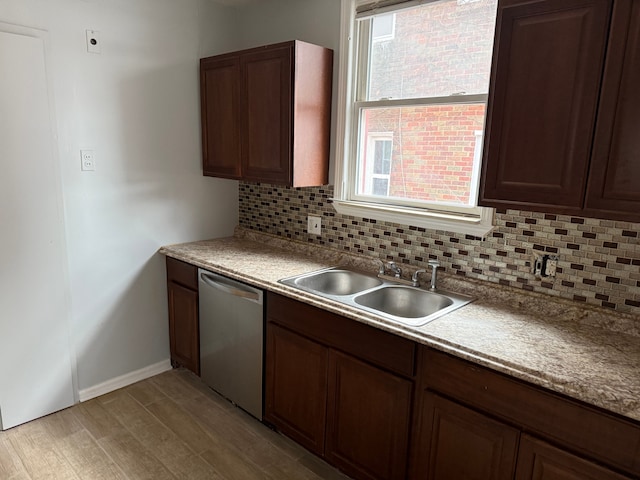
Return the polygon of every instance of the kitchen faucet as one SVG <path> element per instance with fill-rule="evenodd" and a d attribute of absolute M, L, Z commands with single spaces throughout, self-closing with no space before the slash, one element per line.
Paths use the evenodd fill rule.
<path fill-rule="evenodd" d="M 396 278 L 400 278 L 403 270 L 392 261 L 391 261 L 387 263 L 387 267 L 394 273 L 394 277 Z"/>
<path fill-rule="evenodd" d="M 379 260 L 379 265 L 378 278 L 385 278 L 409 285 L 415 287 L 419 287 L 419 274 L 428 272 L 426 269 L 420 269 L 415 271 L 411 277 L 411 281 L 401 279 L 402 269 L 393 261 L 386 262 Z M 437 270 L 440 266 L 439 262 L 435 260 L 428 260 L 428 266 L 432 268 L 431 277 L 430 290 L 436 290 L 437 278 Z M 395 276 L 392 278 L 386 274 L 388 268 Z"/>
<path fill-rule="evenodd" d="M 439 262 L 435 260 L 428 260 L 428 265 L 432 268 L 432 272 L 430 290 L 436 290 L 437 276 L 437 270 L 440 266 Z"/>

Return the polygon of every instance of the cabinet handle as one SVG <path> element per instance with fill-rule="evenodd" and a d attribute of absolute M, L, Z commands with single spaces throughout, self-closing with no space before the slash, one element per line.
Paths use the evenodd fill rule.
<path fill-rule="evenodd" d="M 211 277 L 205 273 L 201 273 L 201 278 L 204 283 L 212 287 L 224 292 L 235 296 L 244 298 L 258 302 L 260 298 L 259 294 L 251 290 L 246 290 L 239 288 L 235 286 L 228 285 L 215 280 Z"/>

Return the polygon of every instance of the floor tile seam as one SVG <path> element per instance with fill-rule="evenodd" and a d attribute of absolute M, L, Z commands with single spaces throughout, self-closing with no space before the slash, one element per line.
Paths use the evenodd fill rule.
<path fill-rule="evenodd" d="M 166 398 L 170 398 L 170 396 L 155 383 L 154 380 L 155 377 L 151 377 L 124 388 L 127 390 L 134 385 L 146 385 L 148 384 L 152 386 Z M 155 403 L 160 400 L 153 400 L 146 405 L 151 405 Z M 143 406 L 145 407 L 147 406 L 137 399 L 135 400 Z M 158 375 L 163 375 L 162 373 Z M 169 372 L 164 372 L 167 373 Z"/>
<path fill-rule="evenodd" d="M 301 455 L 296 455 L 293 451 L 289 451 L 280 447 L 280 446 L 268 439 L 266 435 L 256 432 L 250 427 L 245 426 L 243 422 L 239 425 L 247 431 L 259 441 L 265 441 L 267 442 L 280 453 L 285 455 L 290 459 L 299 463 L 298 461 L 301 457 Z M 180 404 L 176 404 L 185 412 L 199 425 L 200 421 L 190 411 Z M 283 436 L 281 433 L 256 419 L 250 419 L 252 420 L 261 423 L 261 426 L 266 427 L 272 434 Z M 225 416 L 225 418 L 232 421 L 236 420 L 230 412 L 221 408 L 220 410 L 220 414 Z M 202 394 L 205 399 L 210 402 L 216 403 L 216 400 L 210 398 L 206 395 Z M 214 438 L 206 429 L 202 428 L 209 438 Z M 213 395 L 221 396 L 213 390 L 212 391 Z M 304 465 L 300 464 L 306 469 L 314 473 Z M 222 401 L 227 402 L 229 401 L 226 399 L 222 398 Z M 238 451 L 242 453 L 240 449 L 234 446 Z M 206 450 L 201 453 L 204 454 Z M 244 414 L 248 415 L 245 411 Z"/>
<path fill-rule="evenodd" d="M 164 375 L 171 376 L 175 377 L 183 386 L 183 391 L 193 389 L 193 386 L 183 379 L 175 370 L 172 370 L 167 372 L 162 373 L 154 377 L 149 378 L 148 381 L 152 383 L 157 389 L 167 397 L 174 401 L 177 403 L 179 402 L 161 387 L 163 387 L 161 383 L 157 383 L 156 377 Z M 188 397 L 187 400 L 196 399 L 199 397 L 205 397 L 205 395 L 199 391 L 195 391 L 195 395 Z"/>
<path fill-rule="evenodd" d="M 265 476 L 260 480 L 280 480 L 282 479 L 277 479 L 272 476 L 259 465 L 249 457 L 240 450 L 235 447 L 236 446 L 230 445 L 235 450 L 238 455 L 242 459 L 249 465 L 255 468 L 255 470 L 259 472 Z M 210 450 L 206 449 L 201 456 L 203 460 L 215 470 L 222 478 L 226 478 L 222 472 L 212 463 L 206 460 L 203 455 Z"/>
<path fill-rule="evenodd" d="M 75 470 L 64 453 L 57 448 L 55 448 L 55 440 L 50 431 L 44 425 L 43 428 L 48 438 L 48 443 L 52 445 L 46 450 L 57 457 L 57 458 L 62 457 L 68 467 L 73 473 L 77 480 L 82 480 L 78 476 Z M 9 437 L 9 442 L 10 442 L 23 467 L 25 473 L 33 480 L 38 480 L 29 469 L 20 452 L 23 448 L 19 448 L 14 442 L 15 439 Z M 36 442 L 33 442 L 31 436 L 28 436 L 29 441 L 34 444 L 34 448 L 37 446 Z M 18 429 L 25 426 L 27 424 L 23 424 L 14 428 Z M 41 458 L 45 457 L 41 454 Z"/>
<path fill-rule="evenodd" d="M 194 451 L 189 444 L 183 441 L 173 430 L 151 411 L 146 407 L 161 401 L 158 400 L 145 405 L 127 392 L 126 393 L 132 398 L 161 424 L 166 428 L 193 452 L 196 456 L 200 458 L 216 472 L 221 476 L 224 476 L 216 466 L 205 459 L 205 453 L 211 449 L 206 448 L 199 453 Z M 246 430 L 260 441 L 266 441 L 279 452 L 285 455 L 299 466 L 319 479 L 321 478 L 317 473 L 299 461 L 299 457 L 295 457 L 280 447 L 263 436 L 256 433 L 242 423 L 239 427 Z M 250 457 L 246 455 L 242 449 L 231 443 L 227 445 L 242 459 L 264 475 L 264 480 L 278 480 L 260 465 Z M 179 401 L 166 393 L 162 388 L 161 384 L 152 381 L 153 378 L 149 380 L 159 391 L 163 393 L 168 401 L 172 402 L 174 406 L 184 413 L 199 426 L 201 423 L 197 417 Z M 196 395 L 188 397 L 185 401 L 193 401 L 201 397 L 205 400 L 214 404 L 217 402 L 200 391 Z M 228 420 L 236 420 L 230 412 L 223 408 L 219 408 L 218 413 L 223 416 Z M 204 434 L 214 442 L 216 439 L 213 434 L 209 432 L 209 428 L 200 427 Z M 185 380 L 176 374 L 176 378 L 188 388 L 194 388 Z M 158 460 L 168 469 L 170 469 L 159 458 Z M 125 426 L 124 427 L 135 437 L 134 433 Z M 274 431 L 275 434 L 281 434 L 278 432 Z M 216 391 L 212 392 L 217 395 Z"/>
<path fill-rule="evenodd" d="M 115 417 L 113 417 L 115 421 L 119 423 L 123 429 L 137 441 L 147 454 L 156 460 L 159 464 L 163 466 L 166 471 L 176 479 L 180 479 L 179 472 L 174 472 L 170 466 L 153 450 L 147 447 L 133 429 Z M 181 443 L 191 455 L 198 456 L 200 455 L 192 449 L 190 445 L 186 442 L 172 429 L 167 425 L 158 417 L 128 392 L 125 391 L 124 393 L 139 405 L 154 419 L 156 423 L 160 425 L 173 436 L 175 440 Z M 190 455 L 185 455 L 178 458 L 181 460 L 188 458 Z M 170 401 L 174 401 L 170 397 L 166 396 Z M 145 424 L 144 427 L 149 426 Z"/>
<path fill-rule="evenodd" d="M 140 447 L 156 461 L 174 478 L 179 478 L 167 467 L 163 461 L 144 445 L 129 427 L 118 418 L 112 414 L 107 405 L 114 402 L 109 402 L 106 404 L 101 403 L 101 405 L 114 422 L 115 421 L 119 426 L 119 431 L 123 431 L 129 435 L 138 443 Z M 127 480 L 132 480 L 131 478 L 124 469 L 124 466 L 120 465 L 113 457 L 103 446 L 101 441 L 106 438 L 107 438 L 113 435 L 107 435 L 99 440 L 92 436 L 98 445 L 105 453 L 124 474 Z M 139 404 L 136 399 L 131 396 L 128 392 L 124 391 L 126 389 L 121 389 L 123 394 L 127 395 Z"/>
<path fill-rule="evenodd" d="M 93 441 L 98 448 L 102 451 L 105 456 L 124 476 L 125 480 L 132 480 L 123 468 L 100 443 L 99 439 L 96 438 L 90 430 L 86 428 L 74 410 L 73 414 L 81 425 L 83 425 L 83 429 L 89 436 Z"/>
<path fill-rule="evenodd" d="M 125 429 L 126 433 L 132 436 L 132 438 L 138 442 L 145 453 L 151 457 L 157 464 L 161 465 L 164 470 L 169 474 L 171 478 L 176 480 L 180 480 L 180 477 L 176 476 L 159 458 L 148 449 L 142 445 L 138 439 L 129 431 Z M 124 472 L 127 479 L 130 480 L 134 480 L 140 478 L 137 476 L 133 478 L 124 471 L 124 467 L 119 464 L 120 463 L 115 462 L 116 465 Z M 104 436 L 99 442 L 109 437 L 110 436 Z M 103 450 L 105 449 L 101 446 Z"/>
<path fill-rule="evenodd" d="M 254 461 L 242 450 L 237 446 L 232 443 L 227 443 L 228 448 L 232 449 L 234 453 L 244 460 L 258 469 L 258 470 L 267 474 L 261 467 L 261 466 Z M 188 410 L 180 405 L 181 408 L 198 424 L 200 424 L 200 420 L 196 417 Z M 220 409 L 220 414 L 226 417 L 227 420 L 237 421 L 225 410 Z M 206 435 L 214 442 L 218 440 L 209 432 L 209 428 L 202 428 Z M 249 433 L 255 435 L 255 433 L 250 431 L 250 430 L 242 424 L 238 427 L 249 431 Z M 211 450 L 207 447 L 199 456 L 204 456 L 206 452 Z M 210 402 L 215 403 L 214 399 L 209 399 L 205 396 Z M 209 462 L 206 463 L 210 465 L 215 469 L 216 467 Z M 271 476 L 267 476 L 264 480 L 270 480 Z M 216 471 L 220 472 L 217 468 Z"/>
<path fill-rule="evenodd" d="M 130 479 L 129 478 L 122 469 L 109 455 L 96 440 L 92 438 L 95 444 L 111 463 L 117 467 L 124 475 L 126 479 Z M 61 454 L 65 459 L 68 464 L 75 475 L 79 480 L 85 480 L 81 473 L 74 465 L 64 451 L 62 451 Z"/>
<path fill-rule="evenodd" d="M 226 480 L 226 478 L 221 471 L 217 469 L 216 466 L 211 463 L 204 457 L 204 453 L 208 452 L 207 451 L 206 449 L 203 453 L 197 456 L 199 458 L 207 465 L 211 467 L 216 474 L 221 478 L 219 479 L 224 479 Z"/>
<path fill-rule="evenodd" d="M 201 429 L 207 437 L 214 441 L 218 440 L 213 434 L 209 432 L 209 428 L 201 427 L 202 423 L 197 416 L 193 413 L 184 405 L 174 400 L 172 400 L 195 424 L 199 425 Z M 202 395 L 206 401 L 212 403 L 218 411 L 218 415 L 223 416 L 226 421 L 236 421 L 226 409 L 217 405 L 217 401 L 203 394 Z M 241 423 L 238 427 L 244 430 L 249 430 L 250 434 L 257 436 Z M 203 454 L 209 449 L 204 449 L 199 455 Z M 212 390 L 213 395 L 219 395 L 218 393 Z M 234 446 L 236 450 L 241 452 L 241 450 Z M 227 402 L 229 400 L 223 399 L 223 401 Z M 195 397 L 190 400 L 197 400 Z"/>
<path fill-rule="evenodd" d="M 273 447 L 277 449 L 289 458 L 297 462 L 305 454 L 309 452 L 305 450 L 299 455 L 294 451 L 292 447 L 288 449 L 284 449 L 269 439 L 262 436 L 265 440 L 270 443 Z M 267 428 L 275 435 L 282 437 L 287 441 L 291 440 L 283 434 L 274 428 L 273 429 L 265 424 L 262 424 Z M 304 448 L 299 445 L 301 448 Z"/>
<path fill-rule="evenodd" d="M 144 408 L 146 412 L 154 418 L 158 424 L 162 425 L 165 428 L 176 438 L 185 445 L 190 452 L 196 456 L 200 456 L 206 449 L 199 452 L 194 450 L 189 443 L 184 440 L 167 424 L 159 417 L 150 410 L 145 406 L 141 404 L 142 408 Z M 199 426 L 199 422 L 193 417 L 179 404 L 173 400 L 169 397 L 166 398 L 170 401 L 193 420 L 195 424 Z M 204 428 L 200 427 L 203 433 L 209 437 L 211 436 L 208 433 Z M 152 405 L 158 402 L 153 402 L 148 405 Z"/>
<path fill-rule="evenodd" d="M 23 460 L 15 446 L 11 440 L 11 439 L 10 435 L 7 439 L 7 441 L 11 446 L 13 450 L 14 454 L 12 456 L 16 455 L 15 456 L 19 461 L 22 468 L 23 473 L 27 475 L 27 477 L 31 480 L 33 480 L 33 478 L 29 472 Z M 12 477 L 16 477 L 15 473 Z M 20 428 L 18 427 L 20 426 L 16 427 L 14 428 Z"/>

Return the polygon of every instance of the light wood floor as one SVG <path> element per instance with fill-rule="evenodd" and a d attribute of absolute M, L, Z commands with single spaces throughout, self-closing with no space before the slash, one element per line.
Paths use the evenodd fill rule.
<path fill-rule="evenodd" d="M 207 388 L 197 376 L 179 368 L 46 417 L 0 433 L 0 480 L 75 479 L 142 479 L 157 480 L 172 479 L 291 480 L 348 479 L 341 474 L 288 439 L 272 431 Z"/>

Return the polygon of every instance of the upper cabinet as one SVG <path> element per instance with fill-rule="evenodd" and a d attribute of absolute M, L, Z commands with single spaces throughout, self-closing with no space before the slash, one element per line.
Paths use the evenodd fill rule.
<path fill-rule="evenodd" d="M 607 60 L 605 68 L 589 176 L 585 205 L 586 212 L 591 216 L 636 221 L 640 221 L 640 88 L 640 11 L 640 2 L 631 0 L 615 0 Z"/>
<path fill-rule="evenodd" d="M 634 86 L 640 83 L 640 52 L 636 47 L 640 38 L 640 4 L 631 0 L 501 0 L 498 11 L 479 203 L 483 205 L 635 221 L 640 221 L 640 182 L 634 180 L 640 177 L 640 135 L 634 135 L 640 120 L 640 93 Z"/>
<path fill-rule="evenodd" d="M 203 165 L 204 175 L 297 187 L 324 185 L 328 183 L 331 94 L 333 51 L 297 40 L 201 59 L 200 64 Z"/>

